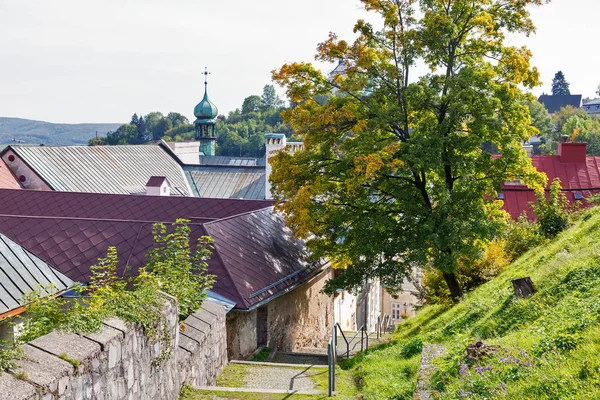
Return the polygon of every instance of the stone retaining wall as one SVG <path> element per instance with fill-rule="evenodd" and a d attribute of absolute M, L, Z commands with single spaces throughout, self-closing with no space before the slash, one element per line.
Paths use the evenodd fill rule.
<path fill-rule="evenodd" d="M 22 346 L 27 357 L 17 361 L 19 367 L 15 371 L 0 374 L 0 400 L 43 400 L 65 399 L 87 400 L 104 399 L 108 400 L 135 399 L 178 399 L 181 387 L 185 382 L 195 386 L 215 385 L 217 377 L 227 362 L 225 315 L 225 308 L 206 299 L 201 309 L 189 317 L 180 325 L 177 319 L 178 314 L 175 298 L 169 298 L 164 309 L 168 323 L 168 340 L 173 349 L 169 358 L 157 363 L 157 358 L 161 356 L 164 344 L 160 341 L 154 342 L 145 337 L 141 329 L 131 329 L 118 319 L 106 320 L 99 332 L 87 335 L 51 333 Z"/>

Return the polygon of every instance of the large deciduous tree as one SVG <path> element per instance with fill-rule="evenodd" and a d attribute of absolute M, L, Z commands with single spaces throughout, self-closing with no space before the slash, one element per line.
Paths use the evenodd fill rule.
<path fill-rule="evenodd" d="M 455 301 L 461 297 L 462 289 L 456 277 L 457 264 L 476 256 L 483 242 L 493 237 L 501 212 L 495 198 L 502 182 L 517 177 L 532 183 L 544 184 L 542 177 L 536 173 L 522 148 L 521 141 L 538 132 L 531 124 L 528 103 L 533 98 L 521 90 L 538 85 L 538 71 L 530 66 L 530 51 L 523 47 L 511 47 L 505 43 L 505 34 L 513 32 L 529 34 L 535 30 L 527 7 L 541 4 L 543 0 L 361 0 L 366 9 L 382 17 L 381 30 L 360 19 L 354 26 L 358 37 L 352 44 L 332 35 L 318 46 L 317 60 L 328 62 L 344 60 L 346 71 L 330 79 L 309 63 L 286 64 L 273 73 L 274 79 L 285 88 L 294 108 L 284 112 L 284 119 L 304 140 L 305 149 L 292 154 L 282 152 L 272 158 L 273 172 L 271 178 L 281 210 L 297 236 L 306 238 L 314 257 L 328 257 L 334 265 L 346 267 L 339 277 L 328 283 L 327 290 L 332 291 L 339 287 L 358 288 L 365 278 L 378 277 L 387 288 L 397 288 L 415 265 L 429 264 L 441 271 Z M 417 63 L 428 66 L 428 73 L 415 78 Z M 501 155 L 495 156 L 483 150 L 485 143 L 494 145 Z M 334 88 L 336 95 L 328 97 Z"/>
<path fill-rule="evenodd" d="M 571 95 L 569 87 L 571 85 L 567 81 L 562 71 L 558 71 L 555 75 L 552 82 L 552 95 L 556 96 L 561 95 Z"/>

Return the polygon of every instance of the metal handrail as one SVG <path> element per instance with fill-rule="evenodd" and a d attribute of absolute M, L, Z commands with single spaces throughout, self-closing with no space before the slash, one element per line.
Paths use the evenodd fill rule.
<path fill-rule="evenodd" d="M 346 354 L 346 358 L 349 358 L 349 353 L 350 355 L 349 348 L 349 343 L 343 331 L 341 326 L 336 321 L 335 326 L 335 327 L 339 328 L 340 333 L 341 333 L 344 340 L 346 344 L 347 349 Z M 337 331 L 336 333 L 336 340 L 337 338 Z M 336 349 L 336 354 L 337 352 L 337 347 Z"/>

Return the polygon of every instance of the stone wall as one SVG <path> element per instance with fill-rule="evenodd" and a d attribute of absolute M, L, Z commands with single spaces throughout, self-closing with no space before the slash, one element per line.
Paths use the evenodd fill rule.
<path fill-rule="evenodd" d="M 333 320 L 333 298 L 321 292 L 327 280 L 332 277 L 329 268 L 309 282 L 278 298 L 268 303 L 268 322 L 269 346 L 274 347 L 283 352 L 297 351 L 302 348 L 311 347 L 325 348 L 331 332 Z"/>
<path fill-rule="evenodd" d="M 257 312 L 255 308 L 254 310 L 247 312 L 232 310 L 227 315 L 227 351 L 229 359 L 238 359 L 243 358 L 257 349 Z"/>
<path fill-rule="evenodd" d="M 196 385 L 214 385 L 217 377 L 227 363 L 226 348 L 225 308 L 208 300 L 204 302 L 203 307 L 179 325 L 176 301 L 171 297 L 164 307 L 168 323 L 167 339 L 172 350 L 168 357 L 161 362 L 157 359 L 163 354 L 164 341 L 154 342 L 145 337 L 140 328 L 129 328 L 119 319 L 106 320 L 99 332 L 87 335 L 51 333 L 22 346 L 26 357 L 17 361 L 19 367 L 14 371 L 0 375 L 0 400 L 103 399 L 109 400 L 134 399 L 178 399 L 181 387 L 185 383 Z"/>

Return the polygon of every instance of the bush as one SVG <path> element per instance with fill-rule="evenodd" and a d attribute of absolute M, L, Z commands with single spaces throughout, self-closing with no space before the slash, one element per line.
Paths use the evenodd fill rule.
<path fill-rule="evenodd" d="M 466 259 L 460 260 L 457 272 L 458 279 L 465 291 L 471 290 L 480 285 L 490 280 L 501 272 L 511 261 L 511 257 L 507 250 L 507 241 L 503 239 L 497 238 L 485 245 L 482 250 L 480 257 L 473 260 Z M 435 269 L 425 268 L 419 291 L 420 298 L 430 304 L 440 304 L 445 307 L 449 308 L 453 303 L 448 288 L 441 271 Z"/>
<path fill-rule="evenodd" d="M 570 211 L 568 201 L 565 196 L 561 191 L 560 178 L 555 178 L 551 184 L 548 199 L 542 190 L 536 191 L 537 204 L 532 205 L 533 211 L 537 218 L 538 229 L 541 235 L 547 238 L 552 238 L 567 228 L 569 224 L 569 215 Z"/>
<path fill-rule="evenodd" d="M 515 259 L 519 257 L 530 249 L 537 246 L 542 243 L 544 239 L 540 234 L 538 229 L 535 223 L 528 221 L 526 215 L 522 215 L 517 221 L 509 221 L 504 233 L 505 245 L 505 249 L 511 259 Z"/>

